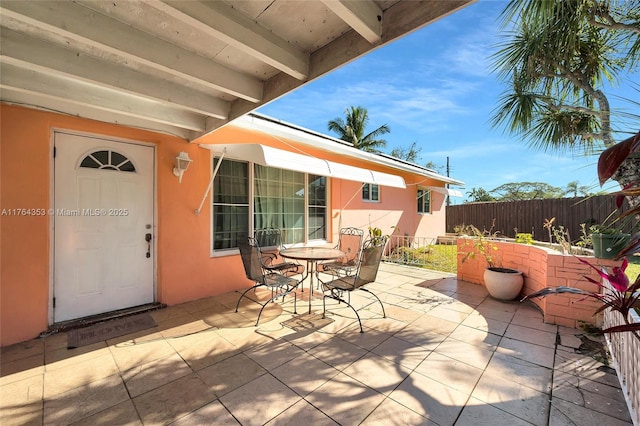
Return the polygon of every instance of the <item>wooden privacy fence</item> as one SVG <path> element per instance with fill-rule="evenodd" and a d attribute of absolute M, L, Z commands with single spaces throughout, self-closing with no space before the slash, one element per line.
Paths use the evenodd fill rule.
<path fill-rule="evenodd" d="M 455 232 L 454 228 L 460 225 L 474 225 L 481 230 L 489 230 L 495 218 L 495 224 L 494 231 L 498 231 L 503 235 L 509 237 L 515 237 L 515 232 L 532 233 L 535 239 L 541 241 L 549 241 L 548 230 L 543 227 L 545 220 L 555 217 L 555 227 L 563 226 L 568 232 L 572 241 L 578 241 L 581 235 L 580 223 L 599 224 L 616 211 L 615 196 L 609 195 L 555 199 L 526 200 L 522 201 L 469 203 L 460 205 L 446 206 L 446 232 L 451 233 Z M 618 217 L 617 211 L 611 217 L 609 221 Z M 628 232 L 629 225 L 623 228 Z"/>

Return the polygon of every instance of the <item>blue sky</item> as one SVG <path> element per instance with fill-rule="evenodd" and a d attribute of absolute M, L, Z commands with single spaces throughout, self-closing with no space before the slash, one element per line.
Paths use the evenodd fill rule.
<path fill-rule="evenodd" d="M 345 109 L 352 105 L 366 107 L 370 116 L 369 131 L 385 123 L 390 127 L 385 152 L 397 147 L 409 148 L 414 141 L 421 147 L 419 164 L 423 165 L 431 161 L 444 167 L 449 156 L 451 177 L 465 182 L 464 193 L 478 186 L 488 190 L 510 182 L 543 182 L 564 188 L 571 180 L 599 191 L 596 175 L 596 157 L 565 153 L 545 153 L 528 148 L 524 142 L 490 126 L 489 121 L 502 90 L 496 76 L 490 72 L 490 56 L 499 40 L 497 18 L 505 5 L 504 1 L 480 1 L 363 57 L 259 109 L 260 113 L 319 132 L 334 136 L 327 128 L 327 121 L 344 115 Z M 618 95 L 636 99 L 638 93 L 627 84 L 619 88 L 606 90 L 612 105 L 630 105 L 616 99 Z M 453 204 L 460 204 L 464 199 L 452 198 Z"/>

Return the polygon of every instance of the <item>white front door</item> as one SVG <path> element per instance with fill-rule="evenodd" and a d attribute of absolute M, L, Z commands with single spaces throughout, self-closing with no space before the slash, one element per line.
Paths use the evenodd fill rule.
<path fill-rule="evenodd" d="M 154 257 L 153 253 L 154 207 L 154 148 L 131 143 L 117 142 L 101 138 L 55 133 L 54 186 L 54 275 L 53 290 L 54 322 L 58 322 L 154 302 Z"/>

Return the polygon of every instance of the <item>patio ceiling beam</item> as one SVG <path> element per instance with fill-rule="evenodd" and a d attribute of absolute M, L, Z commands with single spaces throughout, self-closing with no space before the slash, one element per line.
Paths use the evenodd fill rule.
<path fill-rule="evenodd" d="M 380 42 L 382 38 L 382 24 L 383 12 L 377 4 L 369 0 L 323 0 L 323 3 L 335 14 L 352 28 L 359 34 L 372 44 L 376 44 Z"/>
<path fill-rule="evenodd" d="M 169 1 L 165 3 L 158 0 L 152 0 L 146 3 L 165 13 L 169 16 L 216 38 L 299 80 L 304 80 L 308 77 L 309 61 L 308 55 L 301 51 L 285 40 L 277 36 L 270 31 L 222 2 L 212 2 L 206 3 L 182 1 Z"/>
<path fill-rule="evenodd" d="M 2 78 L 2 88 L 34 95 L 38 94 L 43 98 L 63 100 L 68 104 L 73 104 L 83 108 L 90 107 L 101 110 L 121 114 L 125 110 L 129 116 L 193 131 L 203 131 L 205 122 L 201 115 L 179 109 L 165 106 L 159 108 L 158 102 L 120 93 L 88 83 L 75 81 L 69 78 L 51 74 L 43 73 L 33 69 L 33 64 L 22 62 L 15 60 L 6 61 L 4 57 L 1 57 L 0 71 Z M 87 116 L 83 113 L 79 116 Z"/>
<path fill-rule="evenodd" d="M 0 7 L 3 26 L 55 43 L 64 45 L 80 52 L 135 69 L 140 68 L 152 70 L 161 75 L 172 76 L 202 87 L 223 92 L 251 102 L 259 102 L 262 98 L 262 83 L 256 78 L 240 73 L 194 53 L 115 20 L 76 3 L 47 1 L 19 2 L 3 2 Z"/>
<path fill-rule="evenodd" d="M 76 78 L 81 81 L 116 90 L 135 96 L 158 101 L 167 106 L 178 107 L 194 112 L 225 120 L 228 115 L 230 104 L 220 99 L 157 77 L 149 76 L 127 68 L 122 68 L 113 63 L 101 61 L 93 57 L 77 53 L 71 50 L 60 47 L 41 40 L 34 39 L 9 29 L 4 29 L 2 45 L 0 46 L 3 62 L 10 63 L 31 62 L 31 69 L 37 69 L 43 73 Z"/>
<path fill-rule="evenodd" d="M 185 139 L 189 139 L 193 132 L 186 129 L 183 129 L 161 123 L 151 121 L 115 112 L 103 110 L 92 106 L 81 105 L 62 99 L 44 96 L 40 94 L 21 90 L 16 90 L 0 85 L 3 96 L 8 104 L 27 105 L 37 105 L 38 109 L 49 111 L 61 112 L 68 115 L 96 120 L 109 123 L 117 123 L 121 125 L 173 135 Z"/>

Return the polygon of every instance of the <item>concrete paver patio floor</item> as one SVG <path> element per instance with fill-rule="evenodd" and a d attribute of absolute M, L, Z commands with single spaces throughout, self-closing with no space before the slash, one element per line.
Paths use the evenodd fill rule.
<path fill-rule="evenodd" d="M 388 318 L 382 318 L 380 307 L 364 291 L 352 295 L 352 303 L 361 308 L 365 333 L 360 333 L 352 310 L 329 300 L 330 312 L 322 319 L 322 298 L 313 299 L 313 314 L 307 314 L 308 289 L 298 295 L 297 315 L 293 313 L 293 298 L 266 307 L 258 327 L 254 327 L 259 305 L 250 301 L 242 302 L 239 313 L 233 312 L 240 293 L 234 292 L 173 306 L 151 313 L 158 327 L 131 335 L 70 350 L 66 349 L 67 335 L 63 333 L 2 348 L 0 392 L 1 425 L 45 424 L 112 425 L 128 424 L 317 425 L 529 425 L 630 425 L 629 414 L 614 371 L 588 356 L 577 353 L 580 331 L 542 323 L 541 313 L 530 304 L 500 302 L 489 297 L 482 286 L 458 281 L 452 275 L 383 263 L 376 282 L 369 287 L 384 301 Z"/>

